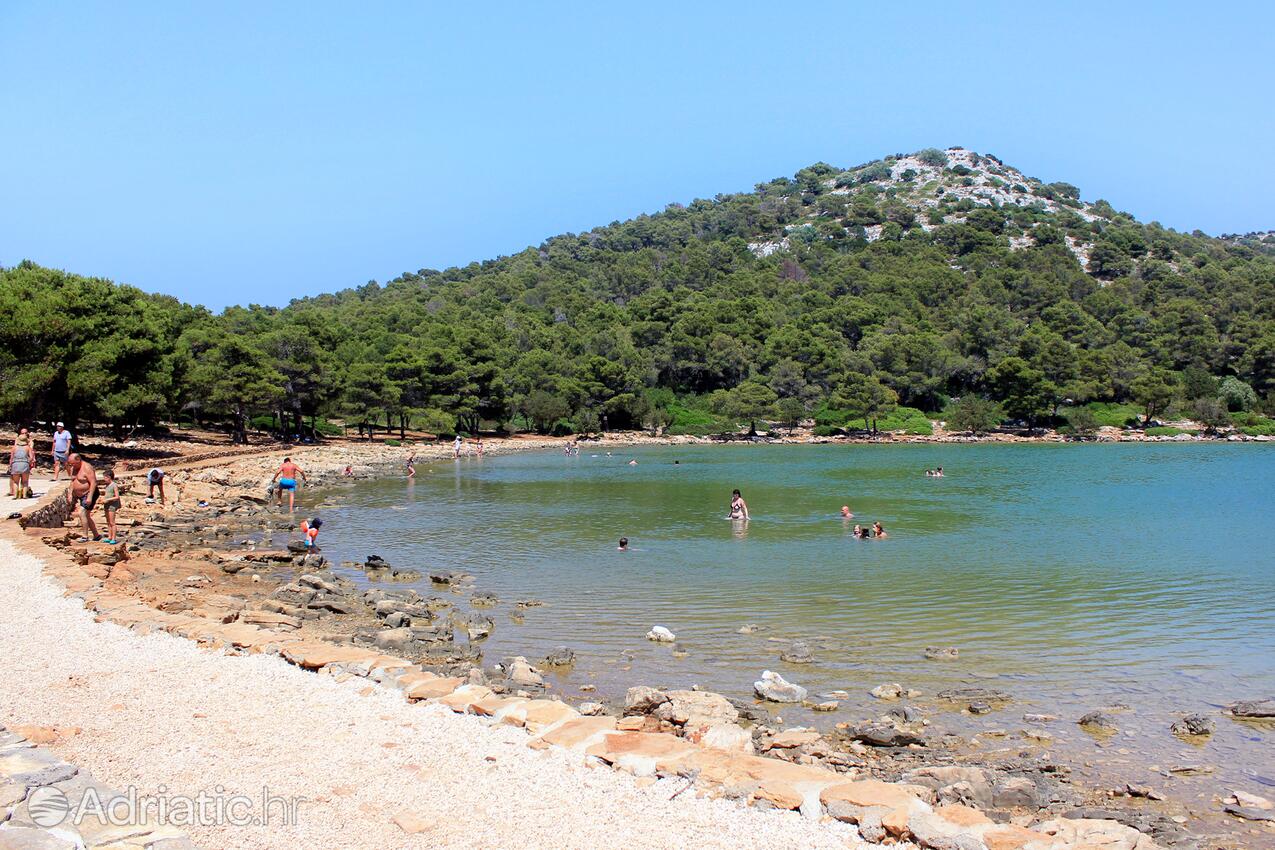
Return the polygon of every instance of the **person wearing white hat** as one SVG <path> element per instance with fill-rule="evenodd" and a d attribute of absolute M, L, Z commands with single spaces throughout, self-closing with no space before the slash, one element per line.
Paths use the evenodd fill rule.
<path fill-rule="evenodd" d="M 52 448 L 54 475 L 55 483 L 59 478 L 60 471 L 67 461 L 73 437 L 72 433 L 65 429 L 64 423 L 60 421 L 56 423 L 56 429 L 52 439 Z M 67 475 L 70 476 L 70 470 Z"/>

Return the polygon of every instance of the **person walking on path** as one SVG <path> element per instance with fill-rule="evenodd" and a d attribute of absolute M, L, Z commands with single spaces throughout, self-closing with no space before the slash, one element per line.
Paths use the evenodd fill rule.
<path fill-rule="evenodd" d="M 107 538 L 104 542 L 110 545 L 118 544 L 117 531 L 117 516 L 122 504 L 119 485 L 112 470 L 108 469 L 103 472 L 103 485 L 101 489 L 101 499 L 107 526 Z"/>
<path fill-rule="evenodd" d="M 305 473 L 298 465 L 291 461 L 290 456 L 285 458 L 279 469 L 271 480 L 272 485 L 278 481 L 278 487 L 276 491 L 277 503 L 281 507 L 283 491 L 287 491 L 289 498 L 289 512 L 293 511 L 295 504 L 295 496 L 298 484 L 297 477 L 308 483 Z"/>
<path fill-rule="evenodd" d="M 78 511 L 85 540 L 98 540 L 102 538 L 92 517 L 92 511 L 99 497 L 98 481 L 94 467 L 77 454 L 73 453 L 68 456 L 67 468 L 71 478 L 71 485 L 68 491 L 68 501 L 74 510 Z"/>
<path fill-rule="evenodd" d="M 66 429 L 63 422 L 58 421 L 52 439 L 53 479 L 54 483 L 59 480 L 61 469 L 66 465 L 73 439 L 73 433 Z"/>
<path fill-rule="evenodd" d="M 10 475 L 10 496 L 14 498 L 25 498 L 29 489 L 30 473 L 36 458 L 33 443 L 26 428 L 19 430 L 11 450 L 9 471 Z"/>

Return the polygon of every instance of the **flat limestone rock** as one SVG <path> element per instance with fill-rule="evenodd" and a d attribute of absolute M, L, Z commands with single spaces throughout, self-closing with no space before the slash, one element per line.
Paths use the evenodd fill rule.
<path fill-rule="evenodd" d="M 642 732 L 617 732 L 604 735 L 602 740 L 587 748 L 587 754 L 596 756 L 617 767 L 638 776 L 647 776 L 672 769 L 679 762 L 700 751 L 697 747 L 673 735 Z"/>
<path fill-rule="evenodd" d="M 450 694 L 440 697 L 437 701 L 458 713 L 465 713 L 475 703 L 493 696 L 491 689 L 481 685 L 468 684 L 458 688 Z"/>
<path fill-rule="evenodd" d="M 583 716 L 568 720 L 539 736 L 546 743 L 559 746 L 574 751 L 582 751 L 600 740 L 605 733 L 614 731 L 616 727 L 616 718 L 608 716 Z"/>
<path fill-rule="evenodd" d="M 420 681 L 404 689 L 404 696 L 410 701 L 417 701 L 442 697 L 450 694 L 462 685 L 466 684 L 466 680 L 460 677 L 448 677 Z"/>

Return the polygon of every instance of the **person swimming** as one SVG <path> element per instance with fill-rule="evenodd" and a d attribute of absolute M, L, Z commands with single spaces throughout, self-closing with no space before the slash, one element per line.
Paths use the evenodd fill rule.
<path fill-rule="evenodd" d="M 629 542 L 627 537 L 621 537 L 618 542 L 618 547 L 617 551 L 625 552 L 629 551 Z"/>
<path fill-rule="evenodd" d="M 856 524 L 853 529 L 852 534 L 857 539 L 863 539 L 866 535 L 865 531 L 861 525 Z"/>
<path fill-rule="evenodd" d="M 840 510 L 840 516 L 845 519 L 853 518 L 854 516 L 850 509 L 848 505 L 843 505 Z"/>
<path fill-rule="evenodd" d="M 729 514 L 728 519 L 737 520 L 742 519 L 747 521 L 750 517 L 748 507 L 739 489 L 734 489 L 731 497 Z"/>
<path fill-rule="evenodd" d="M 876 538 L 884 539 L 888 536 L 880 522 L 877 521 L 873 523 L 873 531 Z"/>

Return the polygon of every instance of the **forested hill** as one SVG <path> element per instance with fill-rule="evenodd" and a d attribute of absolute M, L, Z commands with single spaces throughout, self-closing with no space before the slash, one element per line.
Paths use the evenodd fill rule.
<path fill-rule="evenodd" d="M 742 193 L 701 200 L 581 233 L 558 236 L 511 256 L 444 271 L 422 270 L 379 284 L 296 301 L 285 308 L 231 308 L 219 316 L 135 289 L 25 264 L 0 272 L 0 414 L 9 419 L 85 418 L 131 424 L 183 417 L 232 423 L 263 416 L 371 419 L 441 431 L 506 425 L 537 430 L 669 425 L 688 430 L 764 420 L 790 422 L 815 414 L 827 427 L 884 416 L 896 405 L 983 420 L 1061 421 L 1092 403 L 1134 403 L 1153 416 L 1175 408 L 1218 423 L 1275 405 L 1275 260 L 1259 234 L 1221 239 L 1140 223 L 1103 201 L 1083 202 L 1075 185 L 1031 179 L 996 158 L 956 148 L 899 155 L 845 170 L 820 163 Z"/>

